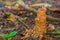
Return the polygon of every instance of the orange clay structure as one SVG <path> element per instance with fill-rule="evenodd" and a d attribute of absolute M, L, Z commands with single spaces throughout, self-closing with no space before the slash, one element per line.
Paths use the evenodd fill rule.
<path fill-rule="evenodd" d="M 36 24 L 34 28 L 33 29 L 33 37 L 38 37 L 39 35 L 39 38 L 42 38 L 44 33 L 46 33 L 46 8 L 44 7 L 40 9 L 38 9 L 37 14 L 37 16 L 35 20 Z"/>

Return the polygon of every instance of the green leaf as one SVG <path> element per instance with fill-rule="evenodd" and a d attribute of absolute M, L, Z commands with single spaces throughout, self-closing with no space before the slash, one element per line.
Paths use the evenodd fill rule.
<path fill-rule="evenodd" d="M 9 34 L 3 34 L 2 38 L 3 37 L 4 38 L 8 38 L 9 36 Z"/>
<path fill-rule="evenodd" d="M 1 37 L 6 38 L 10 38 L 16 35 L 17 33 L 18 32 L 14 31 L 9 34 L 3 34 L 3 36 Z"/>
<path fill-rule="evenodd" d="M 18 32 L 14 31 L 10 33 L 9 36 L 12 37 L 16 35 L 17 33 Z"/>

